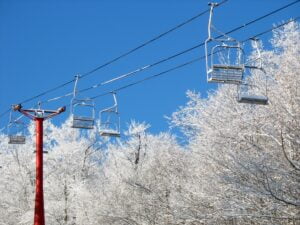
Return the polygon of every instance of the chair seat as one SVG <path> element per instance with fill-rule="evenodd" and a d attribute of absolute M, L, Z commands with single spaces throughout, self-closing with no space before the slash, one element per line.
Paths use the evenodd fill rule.
<path fill-rule="evenodd" d="M 72 127 L 75 128 L 89 129 L 93 129 L 94 127 L 94 120 L 92 119 L 87 119 L 89 120 L 83 119 L 85 120 L 79 119 L 74 117 L 73 120 Z"/>
<path fill-rule="evenodd" d="M 233 65 L 219 64 L 215 64 L 211 67 L 214 69 L 221 69 L 236 70 L 244 70 L 244 67 L 240 65 Z"/>
<path fill-rule="evenodd" d="M 235 84 L 239 84 L 241 83 L 243 78 L 244 68 L 241 66 L 221 65 L 213 65 L 212 70 L 211 68 L 208 72 L 209 76 L 208 82 L 226 83 Z"/>
<path fill-rule="evenodd" d="M 99 132 L 101 136 L 107 136 L 116 137 L 120 137 L 120 133 L 116 131 L 110 130 L 103 130 Z"/>
<path fill-rule="evenodd" d="M 267 105 L 268 103 L 268 98 L 265 96 L 248 95 L 241 95 L 238 100 L 239 103 L 257 104 L 263 105 Z"/>
<path fill-rule="evenodd" d="M 73 120 L 84 121 L 94 121 L 94 118 L 90 117 L 75 116 L 74 115 Z"/>
<path fill-rule="evenodd" d="M 26 140 L 25 136 L 9 136 L 9 142 L 7 143 L 12 144 L 25 144 L 25 140 Z"/>

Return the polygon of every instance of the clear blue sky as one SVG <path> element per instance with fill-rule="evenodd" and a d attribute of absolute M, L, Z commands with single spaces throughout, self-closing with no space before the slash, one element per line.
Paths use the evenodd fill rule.
<path fill-rule="evenodd" d="M 204 10 L 208 8 L 207 1 L 201 0 L 101 0 L 0 0 L 0 113 L 4 112 L 11 104 L 19 102 L 72 79 L 76 73 L 85 73 L 111 59 L 144 42 Z M 167 131 L 168 125 L 164 115 L 170 115 L 186 102 L 185 93 L 188 89 L 197 91 L 206 96 L 207 91 L 214 89 L 216 85 L 206 84 L 205 62 L 201 61 L 163 76 L 119 92 L 118 97 L 123 129 L 132 118 L 138 121 L 146 121 L 152 125 L 151 132 Z M 205 40 L 207 32 L 208 13 L 195 21 L 123 59 L 103 69 L 96 72 L 79 83 L 80 89 L 104 81 L 142 66 L 152 63 L 198 44 Z M 216 26 L 224 32 L 289 3 L 293 0 L 229 0 L 226 4 L 216 9 L 214 21 Z M 192 52 L 128 79 L 85 93 L 84 96 L 93 96 L 154 74 L 204 54 L 204 49 L 200 48 Z M 272 25 L 299 15 L 300 3 L 231 35 L 241 40 L 272 27 Z M 61 89 L 43 97 L 39 100 L 48 99 L 71 91 L 73 86 L 69 85 Z M 44 108 L 56 108 L 70 103 L 70 97 L 63 100 L 44 105 Z M 97 111 L 109 104 L 109 98 L 100 98 L 96 100 Z M 4 126 L 8 121 L 8 116 L 0 117 L 0 127 Z M 269 34 L 263 37 L 264 44 L 268 47 Z M 25 104 L 25 107 L 32 107 L 38 100 Z M 56 120 L 58 124 L 68 113 Z"/>

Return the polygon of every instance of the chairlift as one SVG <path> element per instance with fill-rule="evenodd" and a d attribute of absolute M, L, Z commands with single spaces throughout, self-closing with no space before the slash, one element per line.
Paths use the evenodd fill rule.
<path fill-rule="evenodd" d="M 95 105 L 94 100 L 89 98 L 85 98 L 81 99 L 77 98 L 77 85 L 79 77 L 77 74 L 73 93 L 73 99 L 72 97 L 70 111 L 72 119 L 72 128 L 88 129 L 92 129 L 94 128 L 95 118 Z"/>
<path fill-rule="evenodd" d="M 26 140 L 25 134 L 24 134 L 26 126 L 25 125 L 23 121 L 21 121 L 21 120 L 23 116 L 16 118 L 13 117 L 13 110 L 12 111 L 11 109 L 10 116 L 8 127 L 8 143 L 11 144 L 25 144 Z"/>
<path fill-rule="evenodd" d="M 208 25 L 208 37 L 205 42 L 206 69 L 207 73 L 207 81 L 210 82 L 221 83 L 234 84 L 238 84 L 242 83 L 244 72 L 244 53 L 243 49 L 238 41 L 219 31 L 213 26 L 212 21 L 213 11 L 214 7 L 218 5 L 217 3 L 210 3 L 210 13 Z M 220 34 L 217 38 L 212 38 L 211 34 L 213 30 Z"/>
<path fill-rule="evenodd" d="M 263 77 L 265 87 L 261 88 L 260 88 L 256 85 L 252 84 L 252 83 L 251 79 L 249 79 L 242 84 L 241 83 L 238 87 L 238 97 L 237 101 L 240 103 L 256 104 L 261 105 L 267 105 L 268 103 L 267 90 L 267 76 L 266 72 L 263 68 L 262 65 L 262 61 L 260 49 L 258 45 L 258 39 L 254 38 L 252 40 L 252 44 L 255 49 L 256 49 L 257 57 L 246 64 L 248 65 L 244 66 L 250 71 L 250 75 L 253 72 L 261 73 L 259 75 Z M 254 65 L 257 64 L 259 65 Z"/>
<path fill-rule="evenodd" d="M 72 128 L 91 129 L 95 128 L 94 127 L 95 115 L 95 105 L 93 100 L 91 99 L 75 99 L 73 98 L 71 102 L 72 125 Z"/>
<path fill-rule="evenodd" d="M 120 137 L 120 117 L 119 115 L 117 102 L 116 93 L 113 92 L 112 95 L 113 95 L 114 105 L 110 107 L 104 109 L 99 112 L 100 124 L 99 132 L 101 136 L 112 137 Z"/>
<path fill-rule="evenodd" d="M 251 84 L 253 83 L 249 80 L 246 82 L 238 86 L 238 97 L 237 101 L 240 103 L 244 103 L 262 105 L 266 105 L 268 104 L 267 89 L 267 77 L 265 77 L 266 81 L 265 87 L 264 89 L 266 90 L 261 90 L 257 85 Z M 263 70 L 259 70 L 265 75 L 263 76 L 266 76 L 265 72 Z"/>

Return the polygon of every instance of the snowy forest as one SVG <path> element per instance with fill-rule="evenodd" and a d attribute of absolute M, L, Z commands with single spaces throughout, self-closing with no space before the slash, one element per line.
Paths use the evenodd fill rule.
<path fill-rule="evenodd" d="M 45 122 L 44 141 L 44 150 L 49 153 L 44 155 L 44 167 L 45 215 L 47 224 L 56 225 L 146 225 L 255 224 L 300 224 L 300 89 L 300 31 L 298 23 L 292 22 L 281 29 L 275 30 L 270 41 L 271 47 L 262 50 L 263 66 L 268 75 L 267 93 L 269 101 L 267 106 L 238 103 L 236 85 L 221 85 L 206 98 L 192 91 L 187 91 L 187 103 L 167 118 L 170 124 L 170 131 L 154 135 L 148 132 L 150 125 L 145 122 L 131 122 L 121 139 L 99 138 L 96 129 L 86 132 L 71 128 L 70 119 L 58 126 L 49 121 Z M 33 153 L 35 149 L 34 124 L 30 124 L 25 145 L 9 145 L 5 133 L 0 133 L 0 225 L 32 224 L 34 205 L 35 179 L 35 158 Z M 265 88 L 263 79 L 254 72 L 249 78 L 259 90 Z M 172 129 L 180 130 L 185 140 L 183 145 Z"/>

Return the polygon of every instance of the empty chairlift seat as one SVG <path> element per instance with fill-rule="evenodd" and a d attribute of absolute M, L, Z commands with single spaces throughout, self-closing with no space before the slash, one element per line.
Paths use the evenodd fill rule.
<path fill-rule="evenodd" d="M 241 103 L 255 104 L 266 105 L 268 104 L 268 97 L 264 96 L 253 95 L 241 94 L 238 99 L 238 102 Z"/>
<path fill-rule="evenodd" d="M 212 48 L 210 62 L 208 62 L 208 68 L 207 72 L 208 82 L 224 83 L 233 84 L 240 84 L 243 79 L 244 69 L 244 65 L 241 58 L 243 51 L 240 47 L 236 46 L 222 45 L 217 45 Z"/>
<path fill-rule="evenodd" d="M 8 143 L 11 144 L 25 144 L 26 141 L 26 137 L 22 135 L 10 135 L 8 136 L 9 140 Z"/>
<path fill-rule="evenodd" d="M 120 132 L 118 131 L 117 130 L 104 128 L 102 126 L 102 130 L 101 128 L 99 132 L 100 136 L 106 137 L 104 136 L 109 137 L 120 137 Z M 106 126 L 112 126 L 107 124 L 106 124 Z"/>
<path fill-rule="evenodd" d="M 114 105 L 103 110 L 99 112 L 100 123 L 99 132 L 100 136 L 113 137 L 120 137 L 120 117 L 119 115 L 117 102 L 116 95 L 115 93 L 113 93 Z"/>
<path fill-rule="evenodd" d="M 94 128 L 95 118 L 95 105 L 93 100 L 91 99 L 73 99 L 71 103 L 72 109 L 71 107 L 72 119 L 72 128 L 88 129 L 92 129 Z"/>
<path fill-rule="evenodd" d="M 213 12 L 215 7 L 219 5 L 218 3 L 210 3 L 210 12 L 208 24 L 208 37 L 205 42 L 206 71 L 207 73 L 207 82 L 223 83 L 234 84 L 239 84 L 243 81 L 244 67 L 244 52 L 239 42 L 233 38 L 230 37 L 224 33 L 216 29 L 212 22 Z M 212 37 L 216 35 L 212 33 L 216 33 L 217 37 Z"/>
<path fill-rule="evenodd" d="M 238 86 L 238 94 L 237 101 L 240 103 L 252 104 L 263 105 L 267 105 L 268 103 L 267 90 L 267 86 L 263 87 L 259 87 L 253 84 L 252 85 L 251 79 L 249 79 L 244 82 L 247 82 Z"/>
<path fill-rule="evenodd" d="M 245 67 L 249 70 L 249 75 L 248 79 L 245 79 L 244 83 L 239 85 L 238 90 L 238 97 L 237 101 L 240 103 L 254 104 L 261 105 L 267 105 L 268 103 L 268 99 L 267 94 L 268 84 L 267 82 L 268 80 L 266 72 L 263 68 L 262 65 L 262 60 L 261 56 L 260 49 L 258 46 L 258 39 L 254 38 L 253 38 L 252 42 L 252 46 L 256 49 L 257 55 L 255 59 L 250 61 Z M 256 84 L 255 85 L 253 79 L 255 78 L 252 76 L 257 76 L 257 82 L 259 82 L 260 86 L 259 88 Z"/>
<path fill-rule="evenodd" d="M 26 126 L 22 120 L 23 115 L 18 118 L 13 118 L 13 111 L 10 112 L 10 117 L 8 127 L 8 143 L 11 144 L 24 144 L 26 143 L 26 139 L 25 132 Z"/>
<path fill-rule="evenodd" d="M 94 127 L 94 119 L 90 117 L 74 116 L 73 115 L 73 120 L 72 127 L 75 128 L 89 129 L 93 129 Z"/>
<path fill-rule="evenodd" d="M 73 93 L 73 97 L 71 101 L 71 105 L 70 109 L 72 120 L 72 128 L 87 129 L 92 129 L 94 128 L 95 120 L 95 104 L 93 99 L 89 98 L 78 98 L 77 93 L 78 93 L 77 89 L 77 85 L 80 77 L 81 76 L 77 75 L 75 77 L 75 83 Z"/>
<path fill-rule="evenodd" d="M 243 76 L 243 67 L 241 66 L 220 65 L 213 65 L 211 69 L 211 70 L 208 71 L 209 75 L 209 79 L 208 80 L 209 82 L 226 83 L 231 83 L 236 84 L 241 83 Z"/>

